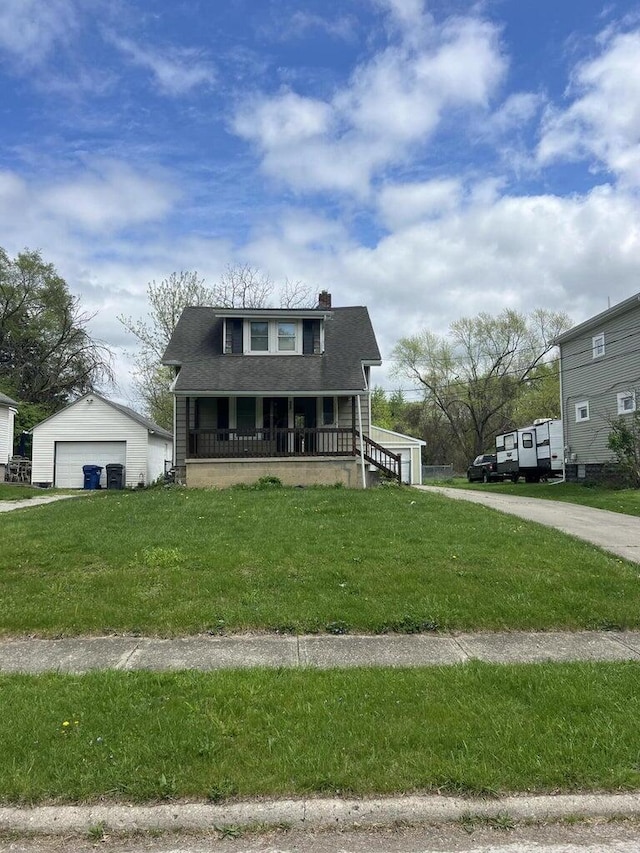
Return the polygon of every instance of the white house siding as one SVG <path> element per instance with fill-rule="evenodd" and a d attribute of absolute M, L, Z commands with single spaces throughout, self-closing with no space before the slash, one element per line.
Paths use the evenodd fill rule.
<path fill-rule="evenodd" d="M 165 461 L 171 463 L 173 450 L 171 441 L 160 436 L 154 435 L 149 435 L 148 441 L 147 474 L 147 483 L 151 483 L 165 474 Z"/>
<path fill-rule="evenodd" d="M 54 472 L 55 443 L 65 441 L 111 442 L 126 441 L 125 477 L 127 486 L 137 486 L 141 476 L 146 483 L 147 466 L 148 430 L 144 427 L 97 397 L 84 397 L 33 428 L 32 482 L 54 484 Z M 100 464 L 98 460 L 91 459 L 89 463 Z"/>
<path fill-rule="evenodd" d="M 562 410 L 568 462 L 574 461 L 578 464 L 599 464 L 612 460 L 613 456 L 607 445 L 612 420 L 618 417 L 617 394 L 623 391 L 636 391 L 636 406 L 640 411 L 640 349 L 637 344 L 640 327 L 640 304 L 636 304 L 620 315 L 607 317 L 602 324 L 587 329 L 580 335 L 561 344 L 562 388 Z M 592 337 L 604 333 L 605 354 L 593 359 Z M 589 420 L 576 422 L 576 403 L 589 402 Z"/>
<path fill-rule="evenodd" d="M 15 416 L 14 410 L 11 407 L 0 405 L 0 465 L 5 465 L 13 453 L 14 422 Z"/>

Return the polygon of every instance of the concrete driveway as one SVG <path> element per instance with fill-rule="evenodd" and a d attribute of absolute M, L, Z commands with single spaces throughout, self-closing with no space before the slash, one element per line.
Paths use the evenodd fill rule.
<path fill-rule="evenodd" d="M 483 492 L 434 486 L 414 486 L 422 491 L 433 491 L 455 500 L 462 500 L 485 505 L 494 509 L 555 528 L 563 532 L 589 542 L 601 548 L 633 562 L 640 563 L 640 518 L 632 516 L 565 502 L 509 495 L 492 492 L 489 485 Z"/>

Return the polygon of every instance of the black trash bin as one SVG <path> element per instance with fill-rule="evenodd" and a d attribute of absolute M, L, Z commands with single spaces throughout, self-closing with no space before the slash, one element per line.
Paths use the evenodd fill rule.
<path fill-rule="evenodd" d="M 100 489 L 100 481 L 102 470 L 102 466 L 94 465 L 83 465 L 84 483 L 83 487 L 85 490 Z"/>
<path fill-rule="evenodd" d="M 125 470 L 124 465 L 115 463 L 106 464 L 106 469 L 107 489 L 125 489 Z"/>

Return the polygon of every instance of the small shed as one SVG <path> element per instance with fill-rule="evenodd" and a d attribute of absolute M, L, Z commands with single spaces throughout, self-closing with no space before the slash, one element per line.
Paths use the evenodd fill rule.
<path fill-rule="evenodd" d="M 388 450 L 401 456 L 401 463 L 402 469 L 401 474 L 402 482 L 411 485 L 420 485 L 422 481 L 422 465 L 421 450 L 427 443 L 423 440 L 386 429 L 372 424 L 370 436 L 373 440 Z"/>
<path fill-rule="evenodd" d="M 108 399 L 91 391 L 32 428 L 33 441 L 32 458 L 32 482 L 41 485 L 53 485 L 60 488 L 82 488 L 84 483 L 83 465 L 102 466 L 100 485 L 106 487 L 106 464 L 124 465 L 125 485 L 131 487 L 152 482 L 164 474 L 166 462 L 170 463 L 173 451 L 173 435 L 130 408 Z"/>
<path fill-rule="evenodd" d="M 17 411 L 18 403 L 0 391 L 0 483 L 4 480 L 8 463 L 13 453 L 15 415 Z"/>

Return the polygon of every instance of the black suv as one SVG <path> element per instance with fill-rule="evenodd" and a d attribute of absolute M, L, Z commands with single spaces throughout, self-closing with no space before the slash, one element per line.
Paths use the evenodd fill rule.
<path fill-rule="evenodd" d="M 487 454 L 482 454 L 477 456 L 467 470 L 467 478 L 469 482 L 476 481 L 481 481 L 487 483 L 491 481 L 503 481 L 503 475 L 497 472 L 497 460 L 495 455 Z"/>

